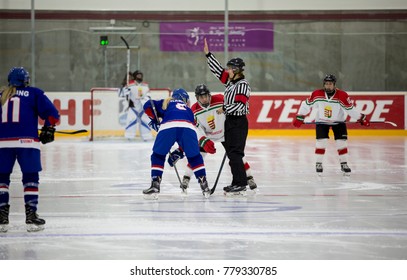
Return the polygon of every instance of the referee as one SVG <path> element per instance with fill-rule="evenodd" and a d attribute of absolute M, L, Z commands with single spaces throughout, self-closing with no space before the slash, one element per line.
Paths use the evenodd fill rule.
<path fill-rule="evenodd" d="M 243 74 L 245 63 L 241 58 L 233 58 L 227 62 L 227 69 L 224 69 L 220 63 L 210 51 L 206 39 L 204 41 L 204 50 L 210 70 L 225 86 L 224 97 L 224 103 L 223 108 L 217 110 L 218 113 L 223 113 L 226 115 L 225 126 L 225 147 L 233 177 L 232 184 L 224 188 L 225 193 L 237 194 L 246 191 L 247 179 L 243 161 L 244 153 L 248 131 L 248 121 L 246 116 L 249 112 L 249 99 L 251 90 L 248 82 Z"/>

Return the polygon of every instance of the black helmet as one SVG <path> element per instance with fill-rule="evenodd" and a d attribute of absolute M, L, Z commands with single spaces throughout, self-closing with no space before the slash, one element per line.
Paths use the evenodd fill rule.
<path fill-rule="evenodd" d="M 210 91 L 206 85 L 204 84 L 200 84 L 196 87 L 195 91 L 195 95 L 198 102 L 201 106 L 206 108 L 207 107 L 210 105 L 211 95 L 210 96 Z M 205 96 L 203 95 L 208 95 L 208 99 L 205 99 L 209 102 L 205 103 L 205 104 L 200 101 L 199 96 Z"/>
<path fill-rule="evenodd" d="M 135 80 L 139 83 L 141 83 L 143 80 L 143 73 L 141 71 L 137 70 L 132 74 L 134 80 Z M 141 78 L 136 77 L 139 76 L 140 74 Z"/>
<path fill-rule="evenodd" d="M 236 57 L 231 59 L 227 62 L 227 66 L 232 68 L 234 73 L 240 73 L 244 71 L 244 68 L 245 64 L 242 58 Z"/>
<path fill-rule="evenodd" d="M 324 85 L 325 83 L 325 82 L 329 81 L 330 82 L 334 82 L 332 83 L 336 84 L 336 80 L 337 81 L 335 76 L 332 74 L 327 74 L 323 80 Z"/>
<path fill-rule="evenodd" d="M 198 96 L 203 95 L 210 94 L 210 92 L 208 88 L 205 84 L 201 84 L 197 85 L 197 86 L 195 90 L 195 95 Z"/>

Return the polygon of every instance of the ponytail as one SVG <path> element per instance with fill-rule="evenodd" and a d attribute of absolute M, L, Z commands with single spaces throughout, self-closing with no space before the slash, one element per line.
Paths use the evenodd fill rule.
<path fill-rule="evenodd" d="M 9 99 L 15 95 L 16 91 L 16 87 L 12 86 L 8 86 L 10 87 L 4 87 L 0 89 L 0 92 L 2 92 L 1 99 L 1 106 L 3 106 Z"/>
<path fill-rule="evenodd" d="M 174 99 L 171 97 L 169 97 L 163 101 L 162 109 L 165 110 L 167 109 L 168 105 L 168 103 L 172 100 Z"/>

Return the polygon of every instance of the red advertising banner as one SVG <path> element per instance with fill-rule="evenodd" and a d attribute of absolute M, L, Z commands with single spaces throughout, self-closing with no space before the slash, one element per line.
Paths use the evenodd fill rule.
<path fill-rule="evenodd" d="M 263 95 L 257 94 L 250 97 L 249 129 L 293 129 L 292 122 L 296 115 L 301 103 L 308 96 L 302 95 Z M 397 127 L 384 123 L 376 123 L 371 125 L 370 129 L 405 129 L 405 95 L 384 95 L 350 95 L 354 103 L 356 108 L 362 113 L 367 115 L 369 120 L 374 121 L 390 121 L 396 123 Z M 305 122 L 312 122 L 314 119 L 312 111 L 309 116 L 305 118 Z M 352 129 L 361 128 L 359 124 L 349 124 L 348 128 Z M 300 129 L 314 129 L 313 125 L 304 125 Z M 353 122 L 356 121 L 348 117 L 347 121 Z"/>
<path fill-rule="evenodd" d="M 61 117 L 61 122 L 57 129 L 62 130 L 67 130 L 90 129 L 91 118 L 94 117 L 95 128 L 101 130 L 116 130 L 121 131 L 124 129 L 119 125 L 120 107 L 121 100 L 117 95 L 117 91 L 113 90 L 108 94 L 99 94 L 92 104 L 90 92 L 49 92 L 47 94 L 59 110 Z M 296 115 L 302 101 L 307 98 L 308 93 L 298 92 L 279 93 L 263 92 L 252 92 L 250 100 L 249 128 L 258 130 L 275 129 L 297 129 L 292 126 L 292 122 Z M 384 123 L 374 123 L 368 129 L 401 130 L 405 130 L 405 107 L 407 103 L 403 93 L 394 94 L 390 93 L 382 93 L 379 95 L 350 93 L 351 97 L 355 104 L 355 107 L 368 116 L 369 120 L 381 122 L 387 121 L 394 122 L 397 127 Z M 348 128 L 353 129 L 366 129 L 357 124 L 349 124 Z M 314 118 L 311 111 L 311 114 L 305 118 L 305 122 L 313 122 Z M 303 125 L 300 129 L 314 129 L 315 125 Z M 194 97 L 193 92 L 189 96 Z M 357 120 L 347 120 L 353 122 Z"/>

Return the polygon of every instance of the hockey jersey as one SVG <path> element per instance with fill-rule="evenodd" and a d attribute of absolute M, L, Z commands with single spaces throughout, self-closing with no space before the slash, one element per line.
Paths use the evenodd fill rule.
<path fill-rule="evenodd" d="M 155 119 L 157 117 L 162 119 L 160 125 L 159 131 L 170 128 L 174 128 L 181 127 L 190 128 L 196 131 L 194 120 L 194 115 L 191 109 L 187 105 L 187 104 L 180 100 L 176 100 L 172 99 L 168 101 L 163 99 L 161 100 L 153 100 L 144 104 L 144 108 L 145 112 L 151 119 Z M 164 102 L 168 102 L 167 108 L 163 109 Z M 152 102 L 154 102 L 155 112 L 152 106 Z"/>
<path fill-rule="evenodd" d="M 39 148 L 38 127 L 38 116 L 45 121 L 45 126 L 55 125 L 59 118 L 59 113 L 53 104 L 44 93 L 41 89 L 33 87 L 18 87 L 15 95 L 5 102 L 5 104 L 1 107 L 0 136 L 0 148 Z"/>
<path fill-rule="evenodd" d="M 225 114 L 217 114 L 216 110 L 223 107 L 224 97 L 222 94 L 211 95 L 210 105 L 206 108 L 200 105 L 198 101 L 191 106 L 193 112 L 197 128 L 198 139 L 204 136 L 210 139 L 215 142 L 224 142 L 224 132 Z"/>
<path fill-rule="evenodd" d="M 125 92 L 125 95 L 128 95 L 128 98 L 133 102 L 134 106 L 135 109 L 139 112 L 143 111 L 143 106 L 148 100 L 148 92 L 150 91 L 149 87 L 147 83 L 138 83 L 135 81 L 131 82 L 133 83 L 129 83 L 129 86 Z"/>
<path fill-rule="evenodd" d="M 323 89 L 319 89 L 314 91 L 306 100 L 302 102 L 299 110 L 297 115 L 307 115 L 313 110 L 317 110 L 315 122 L 344 122 L 349 114 L 352 118 L 359 119 L 361 116 L 360 112 L 354 107 L 353 102 L 345 91 L 337 89 L 333 96 L 329 98 Z"/>

